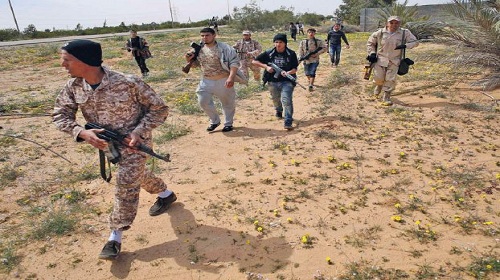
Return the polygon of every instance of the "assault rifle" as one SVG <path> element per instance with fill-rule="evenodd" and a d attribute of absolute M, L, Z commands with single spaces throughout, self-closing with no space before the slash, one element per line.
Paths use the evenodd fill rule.
<path fill-rule="evenodd" d="M 128 144 L 131 139 L 127 136 L 111 130 L 106 129 L 94 123 L 88 123 L 85 125 L 85 129 L 104 129 L 103 132 L 96 133 L 99 138 L 111 143 L 120 145 L 134 149 L 145 153 L 162 160 L 170 163 L 170 155 L 168 154 L 164 156 L 160 155 L 156 153 L 149 147 L 141 143 L 138 144 L 132 147 L 131 148 Z M 113 154 L 114 158 L 109 160 L 113 163 L 119 162 L 120 154 L 116 154 L 117 150 L 115 151 L 111 150 L 112 155 Z"/>
<path fill-rule="evenodd" d="M 305 55 L 298 60 L 301 61 L 309 59 L 312 55 L 316 54 L 323 49 L 323 47 L 319 47 L 313 51 L 309 52 Z"/>
<path fill-rule="evenodd" d="M 367 63 L 369 64 L 365 64 L 364 69 L 365 70 L 364 77 L 362 77 L 366 80 L 369 80 L 372 73 L 372 71 L 374 67 L 375 63 Z"/>
<path fill-rule="evenodd" d="M 273 63 L 269 62 L 268 65 L 273 68 L 275 72 L 274 77 L 274 78 L 278 78 L 284 70 L 280 68 L 280 67 Z M 306 89 L 305 87 L 298 83 L 296 78 L 291 75 L 287 73 L 285 76 L 288 79 L 293 83 L 300 86 L 301 88 Z M 264 70 L 264 77 L 266 74 L 269 75 L 273 75 L 270 73 Z M 265 82 L 267 82 L 266 80 Z"/>
<path fill-rule="evenodd" d="M 190 45 L 194 50 L 195 51 L 188 54 L 193 54 L 192 58 L 190 60 L 182 69 L 183 72 L 187 74 L 188 72 L 189 74 L 190 69 L 192 66 L 192 65 L 196 60 L 202 47 L 202 44 L 200 44 L 200 45 L 194 42 L 193 41 Z"/>

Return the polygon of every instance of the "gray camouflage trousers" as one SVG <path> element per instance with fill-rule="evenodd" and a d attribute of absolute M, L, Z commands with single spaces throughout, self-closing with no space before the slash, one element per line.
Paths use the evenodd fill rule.
<path fill-rule="evenodd" d="M 147 157 L 145 154 L 129 149 L 121 149 L 121 154 L 122 158 L 118 164 L 118 168 L 114 196 L 115 194 L 113 209 L 109 219 L 110 230 L 123 230 L 128 229 L 136 217 L 138 206 L 140 189 L 142 188 L 152 194 L 157 194 L 167 189 L 167 185 L 159 178 L 153 175 L 151 171 L 146 169 L 146 161 Z"/>

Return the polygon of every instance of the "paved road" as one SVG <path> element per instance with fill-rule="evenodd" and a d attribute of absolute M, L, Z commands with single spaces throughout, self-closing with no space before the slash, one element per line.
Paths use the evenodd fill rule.
<path fill-rule="evenodd" d="M 0 42 L 0 48 L 3 47 L 18 46 L 36 44 L 44 43 L 63 42 L 72 40 L 77 39 L 88 39 L 105 38 L 119 36 L 129 36 L 129 32 L 124 32 L 122 33 L 101 34 L 93 35 L 89 35 L 73 36 L 53 38 L 33 39 L 29 40 L 11 41 Z M 198 30 L 203 27 L 191 27 L 189 28 L 185 28 L 165 29 L 159 30 L 141 31 L 138 33 L 143 34 L 166 33 L 176 32 L 195 29 Z"/>

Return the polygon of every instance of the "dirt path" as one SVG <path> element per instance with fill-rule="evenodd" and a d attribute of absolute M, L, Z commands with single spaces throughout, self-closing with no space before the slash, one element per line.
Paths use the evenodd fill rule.
<path fill-rule="evenodd" d="M 167 214 L 152 218 L 147 213 L 156 196 L 141 192 L 139 213 L 131 229 L 124 234 L 121 257 L 114 262 L 98 260 L 97 256 L 108 236 L 107 218 L 112 202 L 112 186 L 95 177 L 67 187 L 86 192 L 85 206 L 98 212 L 82 221 L 78 233 L 33 243 L 24 247 L 21 262 L 11 273 L 0 278 L 52 279 L 332 279 L 344 273 L 367 273 L 363 279 L 374 279 L 378 272 L 398 280 L 406 273 L 420 276 L 423 264 L 430 265 L 439 277 L 468 277 L 465 273 L 452 269 L 469 265 L 471 256 L 480 256 L 499 248 L 494 236 L 481 233 L 489 229 L 481 224 L 488 221 L 498 224 L 498 183 L 490 176 L 498 172 L 499 142 L 498 114 L 466 109 L 461 103 L 423 95 L 396 95 L 396 107 L 385 108 L 366 98 L 366 82 L 360 80 L 346 87 L 328 88 L 332 71 L 344 71 L 342 67 L 334 69 L 323 63 L 319 68 L 316 91 L 312 93 L 296 88 L 294 95 L 296 130 L 284 131 L 282 121 L 276 120 L 267 90 L 238 102 L 234 131 L 229 133 L 206 133 L 206 116 L 183 116 L 173 111 L 168 121 L 191 128 L 192 132 L 155 149 L 171 153 L 172 163 L 157 162 L 160 174 L 179 198 Z M 11 146 L 3 152 L 2 161 L 15 163 L 24 172 L 16 187 L 2 187 L 0 224 L 15 228 L 18 212 L 25 220 L 36 214 L 36 209 L 28 207 L 46 192 L 54 192 L 72 171 L 97 164 L 97 154 L 55 130 L 49 117 L 31 118 L 4 118 L 0 119 L 4 131 L 22 133 L 59 152 L 73 163 L 70 167 L 66 161 L 50 152 L 20 141 L 16 147 L 23 154 L 13 155 Z M 462 234 L 463 227 L 452 222 L 459 216 L 465 219 L 473 212 L 480 223 L 470 234 Z M 460 189 L 460 184 L 469 184 L 463 205 L 457 208 L 451 188 Z M 61 87 L 66 77 L 58 76 L 44 85 L 50 88 Z M 488 104 L 486 97 L 476 93 L 468 96 L 477 104 Z M 437 173 L 438 169 L 457 179 L 457 185 Z M 394 207 L 398 203 L 404 206 L 405 212 Z M 464 252 L 462 256 L 451 254 L 453 250 Z M 403 216 L 403 221 L 395 222 L 396 215 Z M 458 174 L 471 175 L 467 181 Z"/>

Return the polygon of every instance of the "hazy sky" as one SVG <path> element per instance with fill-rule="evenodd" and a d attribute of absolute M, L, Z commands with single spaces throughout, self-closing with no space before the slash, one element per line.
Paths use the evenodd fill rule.
<path fill-rule="evenodd" d="M 101 27 L 106 20 L 107 26 L 116 26 L 123 22 L 127 25 L 155 22 L 168 22 L 172 19 L 169 7 L 171 5 L 174 20 L 179 22 L 198 21 L 216 16 L 221 17 L 228 14 L 228 9 L 231 13 L 234 7 L 240 8 L 249 3 L 250 0 L 114 0 L 85 0 L 81 1 L 69 0 L 11 0 L 18 24 L 21 31 L 30 24 L 34 24 L 38 30 L 51 29 L 74 29 L 79 22 L 84 28 L 93 27 Z M 261 9 L 271 11 L 278 9 L 282 6 L 294 8 L 294 13 L 304 13 L 308 12 L 331 16 L 343 0 L 317 0 L 313 1 L 301 0 L 255 0 Z M 0 29 L 15 28 L 14 20 L 7 0 L 0 0 Z M 420 5 L 449 3 L 449 0 L 409 0 L 410 5 L 418 4 Z"/>

